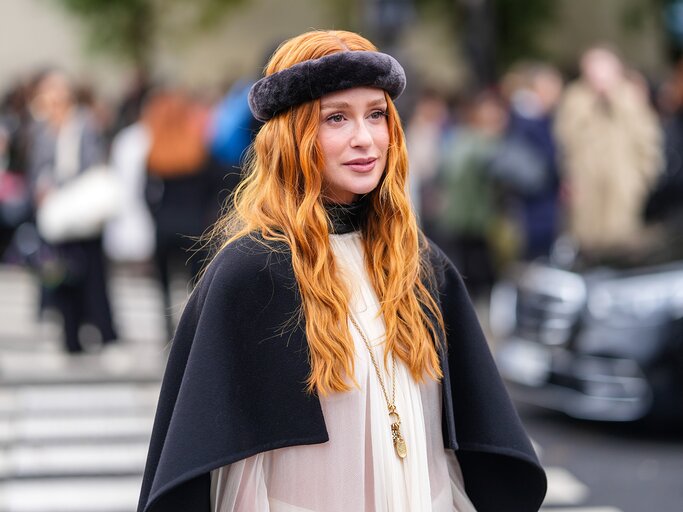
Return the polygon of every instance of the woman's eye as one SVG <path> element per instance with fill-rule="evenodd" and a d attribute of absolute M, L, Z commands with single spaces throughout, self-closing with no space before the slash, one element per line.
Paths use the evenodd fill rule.
<path fill-rule="evenodd" d="M 386 112 L 382 110 L 377 110 L 379 111 L 375 111 L 370 114 L 370 118 L 375 120 L 383 118 L 387 116 L 387 114 Z"/>
<path fill-rule="evenodd" d="M 327 120 L 332 122 L 335 123 L 340 123 L 344 118 L 342 114 L 335 114 L 328 117 Z"/>

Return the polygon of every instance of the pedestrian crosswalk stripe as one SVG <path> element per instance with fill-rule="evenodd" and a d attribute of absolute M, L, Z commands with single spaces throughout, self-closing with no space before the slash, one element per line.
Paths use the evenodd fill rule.
<path fill-rule="evenodd" d="M 572 507 L 552 508 L 542 507 L 540 512 L 622 512 L 622 510 L 614 507 L 592 507 Z"/>
<path fill-rule="evenodd" d="M 0 359 L 0 372 L 5 385 L 69 383 L 140 382 L 158 382 L 162 373 L 166 351 L 160 346 L 146 348 L 138 347 L 112 347 L 102 354 L 84 354 L 74 357 L 59 353 L 5 352 Z"/>
<path fill-rule="evenodd" d="M 167 312 L 164 308 L 161 289 L 157 280 L 149 276 L 132 276 L 120 271 L 114 271 L 110 280 L 110 296 L 113 317 L 121 339 L 136 341 L 165 342 L 168 338 L 165 316 L 172 316 L 177 321 L 189 294 L 188 286 L 181 280 L 174 280 L 171 284 L 171 307 Z M 11 339 L 21 339 L 30 342 L 39 338 L 50 339 L 57 347 L 61 346 L 61 331 L 58 318 L 38 321 L 39 283 L 26 269 L 16 266 L 2 265 L 0 269 L 0 340 Z"/>
<path fill-rule="evenodd" d="M 540 512 L 622 512 L 620 509 L 609 506 L 594 506 L 576 507 L 585 502 L 589 495 L 589 488 L 578 480 L 575 476 L 565 469 L 560 467 L 546 467 L 545 469 L 548 480 L 548 486 L 546 498 Z"/>
<path fill-rule="evenodd" d="M 556 467 L 545 468 L 548 481 L 548 490 L 545 502 L 548 505 L 571 505 L 581 503 L 588 495 L 588 488 L 573 476 L 570 472 L 565 469 Z"/>
<path fill-rule="evenodd" d="M 31 478 L 54 476 L 127 475 L 140 475 L 145 462 L 148 448 L 148 441 L 129 443 L 115 443 L 92 445 L 75 444 L 71 445 L 19 445 L 6 448 L 0 456 L 0 478 Z"/>
<path fill-rule="evenodd" d="M 0 483 L 0 512 L 131 512 L 135 510 L 142 480 L 138 477 L 89 477 L 87 478 L 60 478 L 40 479 Z"/>
<path fill-rule="evenodd" d="M 88 386 L 63 384 L 52 384 L 48 387 L 42 386 L 21 386 L 0 390 L 0 418 L 17 414 L 32 415 L 52 414 L 59 412 L 94 414 L 106 412 L 114 414 L 124 410 L 153 410 L 157 401 L 160 386 L 157 382 L 149 384 L 117 383 L 113 384 L 93 384 Z"/>
<path fill-rule="evenodd" d="M 153 416 L 151 412 L 133 414 L 120 412 L 114 416 L 110 415 L 91 415 L 87 417 L 71 416 L 50 416 L 37 418 L 25 417 L 12 420 L 0 420 L 0 445 L 9 445 L 19 443 L 55 442 L 74 441 L 110 440 L 114 438 L 137 438 L 148 439 L 152 428 Z"/>

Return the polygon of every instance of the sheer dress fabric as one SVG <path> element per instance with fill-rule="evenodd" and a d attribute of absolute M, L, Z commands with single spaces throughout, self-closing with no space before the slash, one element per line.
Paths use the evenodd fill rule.
<path fill-rule="evenodd" d="M 408 447 L 408 456 L 402 461 L 394 451 L 386 402 L 366 346 L 350 322 L 349 327 L 355 343 L 355 376 L 360 388 L 320 398 L 329 438 L 328 443 L 284 448 L 257 454 L 212 472 L 212 508 L 214 512 L 343 512 L 354 511 L 377 512 L 470 512 L 475 511 L 465 492 L 460 468 L 453 451 L 444 449 L 441 427 L 441 384 L 430 379 L 418 385 L 401 362 L 397 361 L 395 400 L 401 420 L 401 431 Z M 336 261 L 351 291 L 350 312 L 371 344 L 389 394 L 391 394 L 391 364 L 388 373 L 383 363 L 384 322 L 379 314 L 379 303 L 366 273 L 360 232 L 330 236 Z"/>

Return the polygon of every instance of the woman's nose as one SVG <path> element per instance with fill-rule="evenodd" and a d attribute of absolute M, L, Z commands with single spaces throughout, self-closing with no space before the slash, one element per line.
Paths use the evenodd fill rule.
<path fill-rule="evenodd" d="M 362 120 L 354 124 L 354 130 L 351 141 L 351 145 L 355 147 L 362 146 L 366 146 L 371 145 L 373 140 L 372 135 L 368 127 L 365 122 L 365 120 Z"/>

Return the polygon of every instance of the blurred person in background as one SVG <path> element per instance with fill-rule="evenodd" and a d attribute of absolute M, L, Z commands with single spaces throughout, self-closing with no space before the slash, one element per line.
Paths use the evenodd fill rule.
<path fill-rule="evenodd" d="M 661 255 L 665 260 L 683 258 L 683 61 L 679 61 L 676 66 L 672 75 L 662 86 L 660 104 L 666 105 L 664 130 L 665 146 L 665 166 L 664 171 L 659 177 L 648 199 L 645 209 L 646 218 L 650 223 L 664 226 L 664 237 L 667 243 Z"/>
<path fill-rule="evenodd" d="M 107 154 L 109 149 L 109 144 L 111 140 L 111 128 L 113 125 L 115 113 L 108 102 L 104 101 L 97 93 L 93 85 L 85 82 L 80 82 L 74 93 L 75 100 L 81 109 L 87 111 L 94 125 L 95 130 L 99 133 L 105 145 L 105 154 Z"/>
<path fill-rule="evenodd" d="M 31 106 L 35 120 L 28 150 L 29 164 L 29 175 L 33 201 L 37 209 L 52 191 L 60 189 L 93 167 L 105 162 L 104 146 L 90 113 L 76 103 L 74 87 L 66 75 L 58 71 L 49 71 L 39 80 Z M 55 308 L 62 314 L 65 346 L 69 353 L 80 353 L 85 349 L 79 337 L 79 329 L 87 322 L 98 328 L 102 343 L 107 344 L 115 341 L 117 337 L 113 324 L 108 295 L 105 262 L 101 245 L 101 234 L 88 238 L 49 244 L 44 244 L 52 255 L 50 281 L 43 280 L 44 304 Z"/>
<path fill-rule="evenodd" d="M 227 91 L 213 107 L 207 135 L 209 152 L 218 170 L 216 174 L 216 188 L 219 192 L 219 204 L 229 207 L 229 198 L 242 180 L 244 173 L 244 168 L 249 148 L 263 123 L 254 117 L 249 107 L 248 100 L 248 95 L 251 88 L 277 48 L 278 44 L 271 44 L 264 53 L 262 60 L 258 66 L 258 72 L 251 76 L 247 74 L 238 78 L 228 87 Z"/>
<path fill-rule="evenodd" d="M 7 168 L 22 175 L 26 173 L 27 167 L 29 136 L 33 118 L 30 109 L 30 102 L 34 94 L 35 77 L 28 76 L 17 80 L 5 94 L 0 105 L 0 117 L 2 124 L 9 133 L 10 143 L 7 164 Z"/>
<path fill-rule="evenodd" d="M 541 158 L 523 141 L 511 137 L 507 132 L 509 118 L 505 104 L 497 94 L 490 90 L 475 94 L 464 106 L 463 124 L 454 129 L 444 145 L 435 182 L 435 206 L 427 223 L 431 228 L 431 234 L 461 271 L 471 295 L 476 299 L 488 297 L 491 288 L 503 266 L 517 257 L 523 242 L 519 223 L 518 200 L 520 196 L 537 194 L 545 185 L 546 177 Z"/>
<path fill-rule="evenodd" d="M 133 118 L 132 106 L 126 113 L 133 122 L 115 133 L 111 145 L 109 162 L 112 170 L 118 177 L 122 186 L 122 196 L 124 205 L 119 214 L 108 222 L 104 231 L 103 243 L 107 257 L 114 262 L 125 264 L 130 268 L 145 272 L 148 263 L 154 261 L 156 230 L 146 199 L 147 175 L 147 162 L 151 143 L 149 130 L 140 119 L 140 110 L 137 114 L 137 118 Z"/>
<path fill-rule="evenodd" d="M 4 254 L 5 250 L 9 244 L 13 231 L 17 224 L 12 218 L 11 207 L 12 203 L 22 196 L 23 183 L 22 178 L 18 173 L 13 173 L 10 169 L 11 137 L 10 128 L 4 120 L 0 117 L 0 258 Z"/>
<path fill-rule="evenodd" d="M 648 103 L 642 86 L 627 79 L 623 63 L 613 51 L 604 47 L 594 47 L 585 52 L 580 61 L 581 77 L 567 87 L 556 116 L 556 133 L 561 152 L 568 230 L 577 242 L 581 261 L 587 264 L 605 263 L 620 264 L 642 257 L 652 242 L 650 234 L 645 230 L 642 213 L 649 192 L 662 168 L 663 161 L 661 128 L 655 113 Z"/>
<path fill-rule="evenodd" d="M 243 168 L 248 149 L 262 124 L 251 113 L 248 103 L 248 93 L 257 78 L 246 76 L 236 80 L 213 108 L 208 131 L 208 145 L 211 156 L 222 171 L 218 176 L 221 180 L 216 185 L 221 192 L 219 200 L 222 205 L 225 201 L 236 188 L 243 176 Z M 263 68 L 275 49 L 271 48 L 268 52 L 259 70 Z"/>
<path fill-rule="evenodd" d="M 406 140 L 409 157 L 409 187 L 412 204 L 417 215 L 421 220 L 423 208 L 429 204 L 429 198 L 424 197 L 429 188 L 424 186 L 434 180 L 439 164 L 438 156 L 441 152 L 449 121 L 449 108 L 445 99 L 438 91 L 427 89 L 419 94 L 414 110 L 406 127 Z"/>
<path fill-rule="evenodd" d="M 116 135 L 126 128 L 138 122 L 139 122 L 143 106 L 153 88 L 153 83 L 147 71 L 143 69 L 138 68 L 133 70 L 127 79 L 125 88 L 121 99 L 118 104 L 113 117 L 113 121 L 110 127 L 112 135 Z"/>
<path fill-rule="evenodd" d="M 16 227 L 29 220 L 31 213 L 31 203 L 26 185 L 27 145 L 31 116 L 29 110 L 30 80 L 19 80 L 7 92 L 0 103 L 0 260 L 8 258 L 5 250 L 10 246 Z"/>
<path fill-rule="evenodd" d="M 524 238 L 524 248 L 521 256 L 528 260 L 549 255 L 557 234 L 558 224 L 558 209 L 559 175 L 555 137 L 553 131 L 554 114 L 563 90 L 563 82 L 561 74 L 552 66 L 541 63 L 524 63 L 513 68 L 501 81 L 510 106 L 510 115 L 508 134 L 511 138 L 522 141 L 541 159 L 545 176 L 545 186 L 534 194 L 525 194 L 521 196 L 520 212 Z"/>
<path fill-rule="evenodd" d="M 143 110 L 141 122 L 150 137 L 146 163 L 147 173 L 146 198 L 155 226 L 155 248 L 154 259 L 163 294 L 168 337 L 172 337 L 174 328 L 171 310 L 171 278 L 174 273 L 186 274 L 185 268 L 189 259 L 189 272 L 191 281 L 199 274 L 204 258 L 201 249 L 192 254 L 188 251 L 196 245 L 199 238 L 218 217 L 219 208 L 213 163 L 210 159 L 206 145 L 206 135 L 209 118 L 209 108 L 195 100 L 188 92 L 177 88 L 165 88 L 152 93 Z"/>
<path fill-rule="evenodd" d="M 142 121 L 142 114 L 145 103 L 153 89 L 152 80 L 144 69 L 136 68 L 129 76 L 126 87 L 115 111 L 114 120 L 110 128 L 112 139 L 110 151 L 110 166 L 119 178 L 122 188 L 124 206 L 119 214 L 107 224 L 103 238 L 105 253 L 111 260 L 143 273 L 147 272 L 147 264 L 155 261 L 156 228 L 147 203 L 148 167 L 148 160 L 151 144 L 150 128 Z"/>

